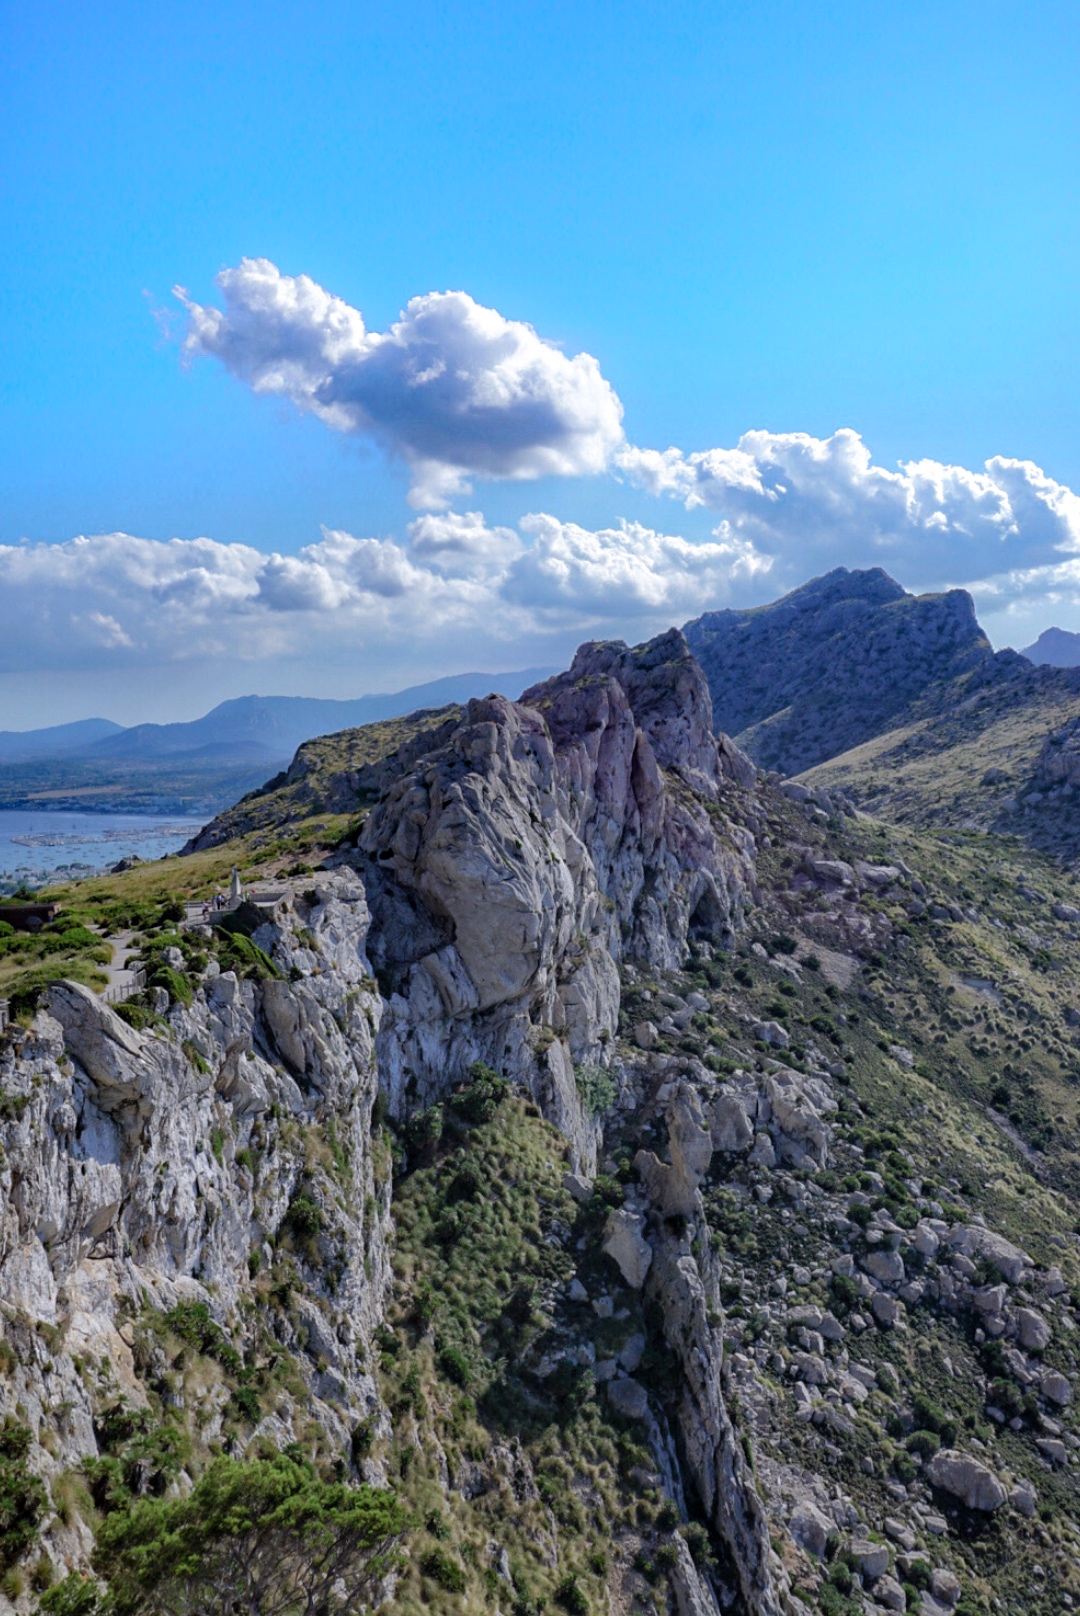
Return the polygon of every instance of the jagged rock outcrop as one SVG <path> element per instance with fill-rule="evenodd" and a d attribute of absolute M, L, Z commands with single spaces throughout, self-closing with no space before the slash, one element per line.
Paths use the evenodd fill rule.
<path fill-rule="evenodd" d="M 499 698 L 471 702 L 460 724 L 434 732 L 430 751 L 416 753 L 374 809 L 362 833 L 356 859 L 374 911 L 370 951 L 388 1002 L 379 1037 L 379 1070 L 396 1116 L 438 1101 L 474 1060 L 486 1060 L 531 1089 L 547 1116 L 573 1141 L 579 1165 L 589 1171 L 595 1159 L 595 1130 L 581 1108 L 573 1069 L 582 1062 L 603 1062 L 617 1023 L 620 959 L 669 968 L 681 960 L 692 932 L 722 940 L 732 934 L 753 891 L 753 836 L 725 806 L 741 797 L 752 770 L 736 751 L 715 741 L 708 688 L 680 633 L 674 631 L 634 651 L 620 643 L 584 645 L 567 673 L 529 690 L 518 704 Z"/>
<path fill-rule="evenodd" d="M 1066 724 L 1050 732 L 1044 739 L 1029 789 L 1041 793 L 1072 794 L 1080 783 L 1080 719 L 1074 717 Z"/>
<path fill-rule="evenodd" d="M 649 1220 L 651 1256 L 645 1281 L 647 1298 L 656 1307 L 666 1341 L 679 1360 L 683 1379 L 677 1409 L 680 1445 L 697 1492 L 718 1536 L 729 1548 L 746 1608 L 757 1616 L 779 1616 L 788 1606 L 788 1582 L 770 1548 L 768 1524 L 726 1403 L 722 1339 L 720 1335 L 719 1272 L 709 1245 L 698 1237 L 706 1222 L 699 1186 L 708 1171 L 712 1154 L 710 1131 L 693 1085 L 683 1080 L 670 1093 L 664 1111 L 671 1163 L 665 1165 L 651 1152 L 639 1152 L 638 1165 L 653 1211 Z"/>

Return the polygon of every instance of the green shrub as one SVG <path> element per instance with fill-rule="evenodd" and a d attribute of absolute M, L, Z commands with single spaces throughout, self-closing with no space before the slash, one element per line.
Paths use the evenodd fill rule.
<path fill-rule="evenodd" d="M 922 1431 L 936 1433 L 941 1439 L 942 1446 L 950 1447 L 954 1444 L 957 1434 L 957 1424 L 954 1418 L 933 1401 L 922 1394 L 916 1394 L 912 1403 L 912 1416 L 916 1427 Z"/>
<path fill-rule="evenodd" d="M 672 1500 L 666 1498 L 659 1509 L 655 1518 L 656 1529 L 661 1532 L 673 1532 L 679 1524 L 679 1515 L 678 1508 Z"/>
<path fill-rule="evenodd" d="M 708 1530 L 703 1524 L 697 1521 L 692 1521 L 684 1527 L 682 1533 L 696 1566 L 703 1567 L 709 1564 L 712 1558 L 711 1545 Z"/>
<path fill-rule="evenodd" d="M 839 1559 L 831 1567 L 827 1580 L 841 1593 L 847 1595 L 852 1591 L 854 1580 L 852 1570 L 844 1560 Z"/>
<path fill-rule="evenodd" d="M 505 1098 L 509 1091 L 509 1083 L 486 1064 L 478 1061 L 468 1068 L 469 1085 L 456 1093 L 451 1102 L 455 1114 L 466 1122 L 474 1124 L 486 1123 L 493 1118 L 498 1106 Z"/>
<path fill-rule="evenodd" d="M 457 1386 L 464 1388 L 469 1385 L 472 1377 L 468 1360 L 460 1348 L 450 1345 L 441 1350 L 439 1356 L 439 1366 L 443 1374 Z"/>
<path fill-rule="evenodd" d="M 136 1031 L 144 1031 L 162 1019 L 146 1004 L 134 999 L 119 1004 L 114 1007 L 119 1017 Z"/>
<path fill-rule="evenodd" d="M 583 1064 L 575 1069 L 576 1084 L 587 1114 L 592 1118 L 599 1117 L 614 1105 L 617 1094 L 617 1087 L 614 1079 L 609 1072 L 602 1067 L 594 1064 Z"/>
<path fill-rule="evenodd" d="M 654 1561 L 643 1548 L 637 1554 L 634 1561 L 635 1569 L 651 1584 L 655 1583 L 659 1576 L 659 1570 Z"/>
<path fill-rule="evenodd" d="M 555 1591 L 556 1602 L 571 1616 L 588 1616 L 588 1601 L 575 1575 L 566 1575 L 558 1585 Z"/>
<path fill-rule="evenodd" d="M 171 1000 L 186 1007 L 190 1006 L 194 997 L 194 986 L 190 976 L 169 966 L 159 965 L 148 978 L 148 988 L 163 988 L 168 994 Z"/>
<path fill-rule="evenodd" d="M 101 1609 L 98 1585 L 93 1579 L 73 1571 L 68 1576 L 44 1593 L 39 1603 L 39 1610 L 49 1616 L 97 1616 Z"/>
<path fill-rule="evenodd" d="M 279 979 L 282 973 L 266 954 L 243 933 L 225 933 L 220 935 L 217 951 L 218 960 L 222 970 L 233 970 L 239 977 L 253 980 Z"/>
<path fill-rule="evenodd" d="M 1020 1417 L 1024 1412 L 1024 1398 L 1018 1387 L 1010 1380 L 999 1378 L 991 1381 L 987 1393 L 987 1404 L 1003 1411 L 1008 1418 Z"/>
<path fill-rule="evenodd" d="M 941 1439 L 936 1432 L 920 1429 L 913 1432 L 906 1440 L 906 1446 L 909 1452 L 921 1456 L 924 1460 L 933 1457 L 941 1447 Z"/>
<path fill-rule="evenodd" d="M 164 1316 L 164 1325 L 170 1332 L 188 1345 L 219 1362 L 226 1371 L 235 1375 L 242 1371 L 244 1360 L 220 1327 L 212 1318 L 206 1303 L 190 1301 L 181 1303 Z"/>
<path fill-rule="evenodd" d="M 484 1179 L 474 1162 L 466 1161 L 452 1179 L 447 1190 L 447 1201 L 477 1201 L 486 1188 Z"/>
<path fill-rule="evenodd" d="M 467 1586 L 467 1579 L 464 1569 L 457 1560 L 442 1548 L 435 1548 L 425 1555 L 421 1563 L 422 1572 L 446 1591 L 452 1593 L 463 1593 Z"/>
<path fill-rule="evenodd" d="M 406 1125 L 405 1134 L 406 1142 L 410 1152 L 416 1155 L 435 1149 L 441 1140 L 444 1123 L 444 1114 L 442 1105 L 435 1105 L 411 1117 Z"/>
<path fill-rule="evenodd" d="M 395 1563 L 395 1551 L 407 1521 L 392 1492 L 321 1481 L 310 1465 L 279 1454 L 273 1459 L 244 1462 L 215 1458 L 186 1498 L 142 1500 L 106 1519 L 98 1534 L 93 1567 L 107 1580 L 115 1616 L 134 1616 L 150 1610 L 198 1610 L 201 1616 L 227 1616 L 237 1610 L 317 1610 L 331 1616 L 368 1604 L 379 1583 Z"/>
<path fill-rule="evenodd" d="M 895 1395 L 899 1387 L 899 1383 L 895 1370 L 888 1363 L 881 1363 L 876 1370 L 876 1378 L 878 1386 L 889 1395 Z"/>
<path fill-rule="evenodd" d="M 323 1216 L 319 1207 L 308 1195 L 301 1193 L 293 1197 L 286 1212 L 283 1222 L 284 1226 L 302 1240 L 310 1240 L 319 1234 L 323 1227 Z"/>
<path fill-rule="evenodd" d="M 28 1469 L 27 1460 L 34 1439 L 29 1427 L 7 1414 L 0 1430 L 0 1566 L 10 1567 L 23 1556 L 36 1539 L 38 1526 L 47 1502 L 47 1495 L 43 1482 Z"/>
<path fill-rule="evenodd" d="M 256 1390 L 251 1385 L 241 1385 L 233 1391 L 230 1401 L 230 1409 L 242 1420 L 252 1425 L 257 1424 L 261 1417 L 262 1412 Z"/>

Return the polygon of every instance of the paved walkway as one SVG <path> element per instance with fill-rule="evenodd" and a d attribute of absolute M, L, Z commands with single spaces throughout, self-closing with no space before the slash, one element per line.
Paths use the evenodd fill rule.
<path fill-rule="evenodd" d="M 111 961 L 102 967 L 107 979 L 106 984 L 99 992 L 109 1003 L 121 1002 L 142 989 L 142 973 L 133 961 L 140 951 L 134 941 L 134 933 L 129 930 L 106 937 L 113 950 Z"/>

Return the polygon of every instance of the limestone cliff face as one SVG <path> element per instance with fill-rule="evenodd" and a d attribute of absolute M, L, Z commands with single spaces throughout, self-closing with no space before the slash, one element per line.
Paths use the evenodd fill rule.
<path fill-rule="evenodd" d="M 531 1089 L 547 1116 L 572 1139 L 581 1167 L 592 1168 L 596 1131 L 581 1109 L 573 1068 L 583 1062 L 603 1062 L 618 1019 L 620 960 L 633 959 L 664 969 L 680 962 L 693 930 L 720 940 L 731 935 L 753 890 L 753 837 L 730 810 L 753 781 L 752 764 L 713 736 L 708 688 L 680 633 L 674 631 L 636 652 L 619 643 L 584 645 L 567 673 L 527 691 L 518 704 L 498 697 L 471 702 L 463 719 L 400 773 L 369 817 L 356 861 L 372 904 L 371 956 L 388 999 L 378 1041 L 380 1074 L 396 1116 L 438 1101 L 475 1059 L 484 1059 Z"/>
<path fill-rule="evenodd" d="M 14 1367 L 0 1379 L 0 1413 L 19 1411 L 36 1435 L 58 1430 L 36 1462 L 53 1479 L 100 1453 L 102 1408 L 147 1406 L 147 1390 L 187 1402 L 205 1443 L 223 1435 L 230 1385 L 177 1386 L 154 1339 L 154 1323 L 192 1306 L 251 1365 L 288 1355 L 293 1377 L 249 1440 L 283 1444 L 317 1428 L 340 1454 L 360 1424 L 389 1428 L 369 1372 L 371 1339 L 389 1297 L 389 1153 L 371 1124 L 380 1082 L 392 1115 L 402 1119 L 444 1097 L 481 1058 L 530 1091 L 544 1114 L 571 1142 L 573 1166 L 593 1171 L 601 1131 L 579 1096 L 578 1068 L 609 1064 L 618 1023 L 621 962 L 664 970 L 680 965 L 691 937 L 730 940 L 754 894 L 754 765 L 713 731 L 708 686 L 677 630 L 635 651 L 621 644 L 584 645 L 568 673 L 532 688 L 518 704 L 494 696 L 421 731 L 378 767 L 377 800 L 356 846 L 339 854 L 335 867 L 290 883 L 254 940 L 274 969 L 243 980 L 210 957 L 189 993 L 156 991 L 157 1023 L 138 1032 L 84 987 L 60 982 L 28 1030 L 14 1029 L 0 1045 L 0 1312 Z M 86 1526 L 50 1515 L 41 1542 L 55 1565 L 85 1564 L 91 1546 Z"/>
<path fill-rule="evenodd" d="M 39 1455 L 44 1474 L 55 1476 L 99 1452 L 96 1418 L 107 1402 L 146 1403 L 145 1379 L 156 1371 L 137 1340 L 140 1317 L 199 1302 L 239 1351 L 253 1344 L 261 1323 L 294 1361 L 300 1377 L 259 1428 L 284 1443 L 312 1418 L 346 1448 L 352 1427 L 378 1410 L 375 1387 L 366 1370 L 368 1336 L 379 1319 L 389 1282 L 387 1243 L 388 1183 L 376 1181 L 371 1122 L 377 1082 L 373 1048 L 381 1006 L 363 954 L 369 918 L 363 888 L 349 872 L 336 872 L 287 897 L 257 937 L 282 974 L 278 980 L 247 981 L 210 963 L 189 1007 L 175 1002 L 153 1031 L 136 1032 L 85 988 L 61 982 L 27 1033 L 14 1030 L 0 1047 L 0 1088 L 4 1096 L 0 1182 L 0 1313 L 11 1358 L 0 1380 L 0 1413 L 20 1412 L 35 1433 L 60 1433 Z M 270 1306 L 264 1282 L 297 1195 L 303 1194 L 319 1232 L 292 1260 L 297 1293 L 290 1308 Z M 86 1561 L 87 1531 L 50 1517 L 41 1542 L 60 1565 Z M 206 1441 L 220 1430 L 228 1388 L 214 1383 L 196 1413 Z M 325 1143 L 329 1136 L 344 1170 L 336 1174 Z"/>
<path fill-rule="evenodd" d="M 52 1485 L 39 1544 L 56 1569 L 89 1564 L 91 1533 L 66 1492 L 119 1462 L 130 1494 L 186 1485 L 183 1463 L 157 1475 L 149 1421 L 183 1433 L 200 1461 L 221 1444 L 238 1453 L 301 1442 L 329 1468 L 406 1485 L 408 1451 L 447 1506 L 484 1500 L 469 1524 L 476 1567 L 509 1578 L 504 1532 L 523 1531 L 556 1588 L 577 1562 L 558 1539 L 547 1460 L 514 1411 L 537 1400 L 560 1418 L 570 1396 L 599 1402 L 625 1446 L 628 1510 L 608 1510 L 591 1594 L 623 1612 L 652 1598 L 645 1572 L 664 1577 L 683 1616 L 797 1616 L 819 1592 L 832 1533 L 846 1534 L 863 1591 L 885 1610 L 903 1607 L 881 1530 L 935 1597 L 923 1610 L 952 1610 L 961 1588 L 947 1541 L 957 1507 L 1030 1521 L 1043 1488 L 1072 1486 L 1080 1283 L 1070 1217 L 1039 1183 L 1051 1146 L 1029 1175 L 990 1138 L 1007 1120 L 950 1093 L 947 1063 L 926 1078 L 966 992 L 993 1029 L 1028 1047 L 1036 1013 L 990 980 L 1005 957 L 1047 1026 L 1075 1028 L 1076 978 L 1063 947 L 1054 972 L 1023 978 L 1029 950 L 1078 918 L 1064 888 L 1018 890 L 1037 910 L 996 910 L 998 888 L 913 868 L 819 790 L 768 781 L 714 725 L 708 684 L 676 630 L 640 648 L 597 642 L 515 704 L 496 696 L 410 724 L 388 744 L 323 738 L 319 798 L 368 818 L 319 871 L 288 878 L 247 951 L 218 938 L 245 977 L 183 940 L 138 1032 L 83 987 L 56 984 L 32 1024 L 0 1037 L 0 1409 L 31 1429 L 31 1467 Z M 995 1183 L 1026 1183 L 1024 1242 L 1055 1217 L 1061 1229 L 1030 1255 L 976 1210 L 974 1182 L 993 1170 Z M 476 1129 L 464 1095 L 427 1129 L 396 1128 L 455 1091 L 482 1059 L 518 1088 Z M 467 1448 L 446 1444 L 464 1371 L 497 1374 L 508 1394 Z M 931 1389 L 958 1435 L 924 1468 L 889 1433 L 914 1428 L 914 1396 Z M 498 1287 L 472 1309 L 448 1257 L 499 1249 Z M 1075 735 L 1056 727 L 1043 756 L 1046 789 L 1072 789 Z M 391 1138 L 374 1109 L 380 1091 L 408 1166 L 398 1181 L 397 1280 L 391 1279 Z M 987 964 L 959 977 L 947 927 L 959 925 Z M 987 1418 L 1009 1425 L 1009 1461 L 978 1438 L 985 1393 Z M 879 575 L 864 589 L 871 610 L 902 604 Z M 593 1488 L 581 1468 L 566 1519 Z M 424 1369 L 426 1414 L 406 1387 Z M 129 1452 L 115 1433 L 128 1425 L 146 1441 Z M 17 1616 L 36 1608 L 30 1587 L 14 1597 Z M 423 1585 L 423 1541 L 408 1572 Z M 965 1072 L 984 1057 L 965 1041 Z"/>

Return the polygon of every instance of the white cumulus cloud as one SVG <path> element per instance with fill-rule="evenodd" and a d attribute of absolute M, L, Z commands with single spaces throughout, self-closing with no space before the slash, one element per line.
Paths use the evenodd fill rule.
<path fill-rule="evenodd" d="M 409 525 L 412 555 L 446 573 L 483 573 L 507 564 L 522 552 L 522 540 L 513 529 L 505 527 L 489 527 L 480 512 L 423 514 Z"/>
<path fill-rule="evenodd" d="M 804 577 L 829 565 L 882 565 L 898 572 L 904 583 L 965 583 L 1013 568 L 1052 564 L 1065 552 L 1080 551 L 1080 498 L 1029 461 L 994 457 L 980 472 L 927 459 L 905 463 L 894 470 L 876 464 L 859 434 L 846 428 L 823 440 L 804 433 L 747 432 L 734 447 L 686 454 L 675 448 L 662 452 L 625 447 L 616 458 L 621 471 L 649 493 L 678 497 L 690 511 L 701 506 L 722 515 L 716 536 L 745 542 L 783 564 L 783 574 Z"/>
<path fill-rule="evenodd" d="M 257 392 L 281 396 L 344 434 L 369 435 L 406 462 L 412 475 L 412 504 L 437 510 L 468 488 L 470 477 L 516 480 L 598 473 L 606 468 L 622 439 L 622 405 L 591 355 L 568 356 L 524 322 L 509 320 L 460 291 L 418 295 L 386 332 L 369 332 L 359 311 L 306 276 L 287 276 L 267 259 L 246 259 L 216 277 L 224 307 L 198 304 L 179 287 L 175 291 L 188 313 L 185 353 L 212 355 Z"/>
<path fill-rule="evenodd" d="M 591 531 L 542 513 L 525 517 L 520 525 L 531 541 L 511 567 L 502 594 L 525 609 L 546 613 L 662 619 L 678 622 L 700 610 L 703 599 L 718 606 L 730 598 L 733 586 L 768 571 L 770 562 L 745 541 L 726 536 L 698 544 L 627 521 L 617 528 Z"/>

